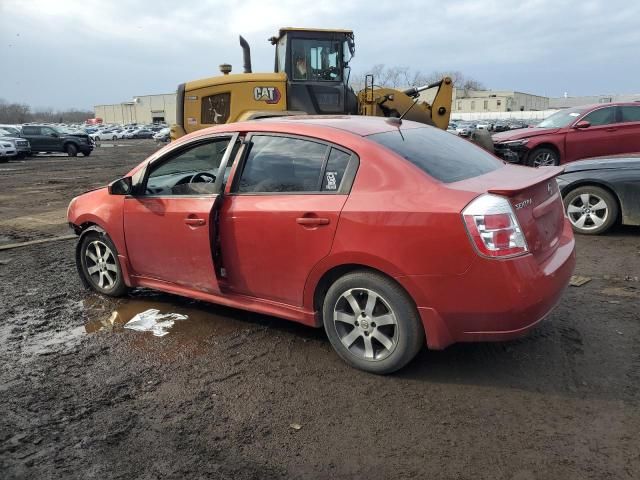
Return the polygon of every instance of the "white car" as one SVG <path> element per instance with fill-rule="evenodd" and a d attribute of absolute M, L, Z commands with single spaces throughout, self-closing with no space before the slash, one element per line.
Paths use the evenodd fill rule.
<path fill-rule="evenodd" d="M 6 141 L 0 141 L 0 162 L 6 162 L 10 159 L 15 157 L 18 154 L 12 142 Z"/>
<path fill-rule="evenodd" d="M 110 140 L 116 140 L 120 137 L 118 137 L 118 133 L 115 131 L 105 131 L 101 132 L 96 132 L 90 135 L 95 141 Z"/>
<path fill-rule="evenodd" d="M 167 127 L 160 130 L 153 135 L 153 139 L 160 141 L 167 141 L 169 138 L 170 130 L 171 129 Z"/>

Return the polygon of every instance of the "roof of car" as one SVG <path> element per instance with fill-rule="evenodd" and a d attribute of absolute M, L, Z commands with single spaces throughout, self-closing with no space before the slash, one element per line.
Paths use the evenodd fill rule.
<path fill-rule="evenodd" d="M 225 131 L 239 130 L 243 131 L 252 130 L 264 130 L 275 127 L 279 130 L 285 130 L 287 126 L 295 130 L 299 127 L 319 127 L 323 129 L 336 129 L 344 131 L 360 136 L 364 136 L 391 131 L 425 127 L 426 125 L 421 123 L 405 120 L 399 125 L 387 118 L 350 115 L 298 115 L 293 116 L 275 117 L 228 124 L 223 125 Z M 202 131 L 220 131 L 219 127 L 211 127 Z"/>

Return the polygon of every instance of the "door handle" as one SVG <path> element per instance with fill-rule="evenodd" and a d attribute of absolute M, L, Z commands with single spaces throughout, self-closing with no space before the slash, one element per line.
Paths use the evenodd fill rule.
<path fill-rule="evenodd" d="M 188 217 L 184 219 L 184 223 L 190 226 L 202 226 L 206 224 L 206 220 L 202 218 Z"/>
<path fill-rule="evenodd" d="M 329 218 L 309 217 L 300 217 L 296 219 L 297 223 L 304 226 L 313 226 L 326 225 L 330 223 Z"/>

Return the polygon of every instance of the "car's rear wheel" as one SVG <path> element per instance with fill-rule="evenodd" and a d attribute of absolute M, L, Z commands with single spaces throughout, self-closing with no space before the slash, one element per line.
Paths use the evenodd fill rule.
<path fill-rule="evenodd" d="M 617 201 L 613 195 L 605 189 L 595 186 L 583 186 L 570 191 L 564 198 L 564 203 L 566 212 L 574 231 L 578 233 L 595 235 L 604 233 L 614 225 L 617 219 L 619 210 Z"/>
<path fill-rule="evenodd" d="M 77 156 L 78 150 L 75 144 L 70 143 L 66 145 L 65 150 L 69 157 L 73 157 Z"/>
<path fill-rule="evenodd" d="M 559 157 L 558 153 L 554 150 L 550 148 L 545 147 L 541 147 L 534 150 L 529 154 L 528 161 L 528 165 L 533 167 L 548 166 L 555 166 L 559 165 Z"/>
<path fill-rule="evenodd" d="M 118 258 L 117 249 L 106 233 L 96 231 L 92 231 L 82 236 L 78 255 L 79 269 L 87 284 L 96 291 L 103 294 L 116 297 L 121 296 L 126 293 L 127 287 L 124 280 Z"/>
<path fill-rule="evenodd" d="M 401 368 L 414 358 L 424 343 L 424 333 L 417 310 L 406 292 L 392 280 L 380 274 L 367 271 L 357 271 L 344 275 L 335 281 L 326 294 L 323 305 L 323 320 L 326 333 L 333 347 L 340 357 L 353 367 L 376 374 L 385 374 L 393 372 Z"/>

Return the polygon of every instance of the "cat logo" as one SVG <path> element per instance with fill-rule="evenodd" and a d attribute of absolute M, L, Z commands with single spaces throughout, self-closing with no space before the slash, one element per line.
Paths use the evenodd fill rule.
<path fill-rule="evenodd" d="M 274 104 L 278 103 L 281 97 L 280 90 L 276 87 L 254 87 L 254 99 L 257 101 L 264 101 L 268 104 Z"/>

